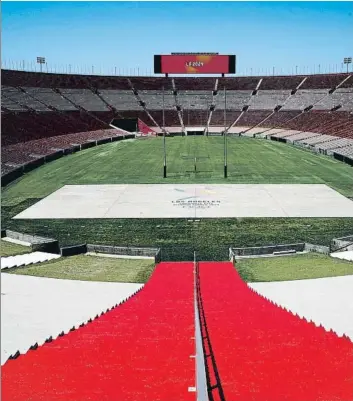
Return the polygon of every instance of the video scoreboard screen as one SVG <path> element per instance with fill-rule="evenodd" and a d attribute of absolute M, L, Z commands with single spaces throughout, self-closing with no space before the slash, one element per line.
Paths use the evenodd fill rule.
<path fill-rule="evenodd" d="M 164 74 L 235 74 L 236 56 L 234 55 L 221 55 L 214 53 L 173 53 L 170 55 L 154 55 L 154 72 Z"/>

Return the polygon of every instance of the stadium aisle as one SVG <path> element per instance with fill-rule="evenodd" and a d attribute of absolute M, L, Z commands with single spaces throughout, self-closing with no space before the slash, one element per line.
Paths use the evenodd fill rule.
<path fill-rule="evenodd" d="M 209 369 L 211 385 L 216 387 L 212 390 L 212 397 L 215 401 L 222 400 L 221 394 L 223 390 L 225 400 L 230 401 L 242 400 L 263 401 L 303 400 L 307 401 L 330 400 L 348 401 L 353 399 L 353 344 L 346 338 L 340 338 L 334 334 L 307 322 L 268 301 L 254 292 L 241 279 L 231 263 L 199 262 L 200 291 L 210 340 L 217 369 L 212 369 L 211 357 L 207 356 L 207 365 Z M 218 370 L 220 386 L 216 386 L 216 378 L 214 370 Z"/>
<path fill-rule="evenodd" d="M 195 392 L 188 388 L 195 387 L 195 359 L 189 357 L 195 353 L 193 274 L 193 263 L 160 263 L 143 289 L 128 301 L 83 327 L 25 354 L 14 360 L 10 360 L 2 367 L 2 400 L 7 401 L 105 401 L 188 401 L 195 400 Z"/>

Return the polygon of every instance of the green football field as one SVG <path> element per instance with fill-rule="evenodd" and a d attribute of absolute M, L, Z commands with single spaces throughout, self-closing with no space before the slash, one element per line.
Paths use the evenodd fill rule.
<path fill-rule="evenodd" d="M 148 140 L 128 140 L 94 147 L 65 157 L 41 167 L 28 174 L 16 184 L 3 191 L 3 205 L 16 203 L 27 198 L 43 198 L 66 184 L 109 184 L 132 183 L 223 183 L 227 182 L 238 183 L 259 183 L 326 184 L 347 196 L 353 196 L 353 171 L 351 167 L 326 156 L 318 155 L 279 142 L 257 139 L 232 137 L 228 139 L 228 168 L 229 176 L 226 181 L 223 177 L 224 153 L 223 139 L 219 137 L 207 137 L 191 136 L 170 138 L 166 139 L 168 178 L 163 179 L 163 138 L 155 138 Z M 194 172 L 194 159 L 196 155 L 197 173 Z"/>
<path fill-rule="evenodd" d="M 2 228 L 58 238 L 62 246 L 85 242 L 137 246 L 192 247 L 206 251 L 205 257 L 211 253 L 205 250 L 213 249 L 212 254 L 219 258 L 225 253 L 217 250 L 229 246 L 249 246 L 299 241 L 327 244 L 334 237 L 353 234 L 353 219 L 305 219 L 301 218 L 253 219 L 204 219 L 199 222 L 191 222 L 184 219 L 151 219 L 61 220 L 11 220 L 13 216 L 66 184 L 176 183 L 257 183 L 326 184 L 346 196 L 353 197 L 353 168 L 326 156 L 320 155 L 278 142 L 260 139 L 228 137 L 228 179 L 223 178 L 224 149 L 222 137 L 210 137 L 190 136 L 166 138 L 168 178 L 163 179 L 163 139 L 129 140 L 107 144 L 81 151 L 47 164 L 29 173 L 2 190 Z M 196 171 L 194 171 L 196 157 Z"/>

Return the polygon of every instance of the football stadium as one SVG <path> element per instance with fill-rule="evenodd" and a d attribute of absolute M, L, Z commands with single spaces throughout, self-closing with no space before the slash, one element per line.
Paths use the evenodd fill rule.
<path fill-rule="evenodd" d="M 159 52 L 148 59 L 154 72 L 144 75 L 134 72 L 126 74 L 75 70 L 71 66 L 59 72 L 42 57 L 37 57 L 33 68 L 25 63 L 1 64 L 1 176 L 2 180 L 1 227 L 1 310 L 2 318 L 1 383 L 3 401 L 192 401 L 353 401 L 353 73 L 351 57 L 345 57 L 340 70 L 286 73 L 238 74 L 239 55 L 222 52 Z"/>

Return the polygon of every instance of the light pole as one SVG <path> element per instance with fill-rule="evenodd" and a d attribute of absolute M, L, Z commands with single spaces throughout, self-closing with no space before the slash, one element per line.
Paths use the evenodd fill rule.
<path fill-rule="evenodd" d="M 37 63 L 40 64 L 40 72 L 42 72 L 42 68 L 43 64 L 47 63 L 46 62 L 46 61 L 45 57 L 37 57 Z"/>
<path fill-rule="evenodd" d="M 188 127 L 190 127 L 190 111 L 191 103 L 190 99 L 188 99 L 187 108 L 187 115 Z"/>
<path fill-rule="evenodd" d="M 195 104 L 192 104 L 190 99 L 188 99 L 187 106 L 187 114 L 188 126 L 190 129 L 190 112 L 195 106 Z"/>
<path fill-rule="evenodd" d="M 349 72 L 348 67 L 349 69 L 349 64 L 352 64 L 352 57 L 348 57 L 344 58 L 344 59 L 343 63 L 347 65 L 347 73 Z"/>
<path fill-rule="evenodd" d="M 162 100 L 163 104 L 162 115 L 163 133 L 163 147 L 164 151 L 163 176 L 165 179 L 167 176 L 167 171 L 166 152 L 166 144 L 165 125 L 165 109 L 164 90 L 164 85 L 162 88 Z"/>

